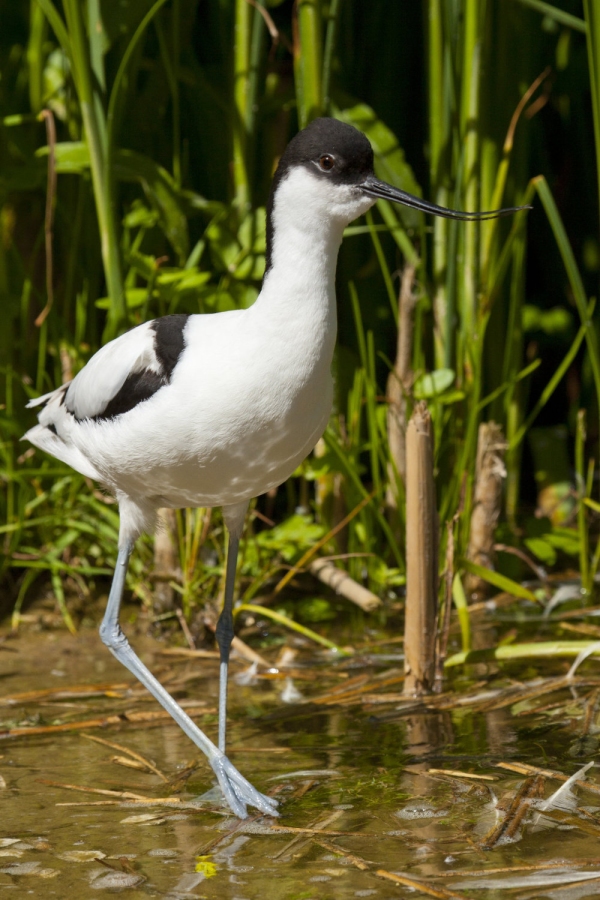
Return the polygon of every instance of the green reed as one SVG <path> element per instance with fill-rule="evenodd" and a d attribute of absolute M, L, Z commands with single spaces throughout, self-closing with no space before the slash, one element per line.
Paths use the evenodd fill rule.
<path fill-rule="evenodd" d="M 38 561 L 54 578 L 79 571 L 69 556 L 86 558 L 85 571 L 105 570 L 85 557 L 89 530 L 72 528 L 65 546 L 57 535 L 85 493 L 81 479 L 54 464 L 23 456 L 18 438 L 33 419 L 20 408 L 27 397 L 48 390 L 76 372 L 103 340 L 151 316 L 178 311 L 210 312 L 250 305 L 257 295 L 264 266 L 264 210 L 270 178 L 287 138 L 317 115 L 332 114 L 362 129 L 373 143 L 377 174 L 396 185 L 445 206 L 474 210 L 535 202 L 535 211 L 481 224 L 433 219 L 380 202 L 365 221 L 349 227 L 339 266 L 340 347 L 335 364 L 337 399 L 323 457 L 298 472 L 277 515 L 291 514 L 298 497 L 311 497 L 314 478 L 336 478 L 342 494 L 337 514 L 371 498 L 345 531 L 350 573 L 384 592 L 403 581 L 405 520 L 402 504 L 392 517 L 385 504 L 388 481 L 395 469 L 387 441 L 385 382 L 394 357 L 399 269 L 408 261 L 416 265 L 413 385 L 406 398 L 408 415 L 417 396 L 428 399 L 434 420 L 439 512 L 442 523 L 459 515 L 455 558 L 463 560 L 468 542 L 478 426 L 487 416 L 501 423 L 508 443 L 506 513 L 514 524 L 521 511 L 522 448 L 538 415 L 551 404 L 564 377 L 584 351 L 591 389 L 577 403 L 587 407 L 589 434 L 593 433 L 600 397 L 600 362 L 593 296 L 578 247 L 585 233 L 568 230 L 548 179 L 531 165 L 544 136 L 536 116 L 528 118 L 545 91 L 551 41 L 587 40 L 596 160 L 600 159 L 598 76 L 600 21 L 594 2 L 584 0 L 585 20 L 538 0 L 425 0 L 400 14 L 392 0 L 378 0 L 368 9 L 354 0 L 301 0 L 293 6 L 246 2 L 215 4 L 206 18 L 193 0 L 148 2 L 137 15 L 90 0 L 38 0 L 31 4 L 16 2 L 28 29 L 25 49 L 4 54 L 0 100 L 7 190 L 2 193 L 4 241 L 0 241 L 0 289 L 5 295 L 0 342 L 6 398 L 2 434 L 8 564 L 27 571 L 19 592 L 21 603 L 34 575 L 13 555 L 42 546 Z M 529 399 L 542 357 L 532 354 L 522 323 L 531 276 L 529 222 L 548 224 L 548 255 L 559 261 L 579 322 L 531 405 Z M 50 104 L 58 122 L 55 307 L 40 329 L 30 324 L 47 299 L 38 273 L 43 264 L 44 133 L 34 117 Z M 198 564 L 202 518 L 181 515 L 178 542 L 185 578 L 182 590 L 187 613 L 202 582 Z M 398 59 L 397 33 L 381 33 L 381 18 L 415 28 L 403 40 L 419 46 L 416 55 L 402 54 L 407 78 L 388 77 L 389 64 Z M 588 585 L 595 569 L 582 533 L 595 513 L 588 490 L 579 496 L 582 575 Z M 270 558 L 246 565 L 247 597 L 277 569 L 278 544 Z M 589 448 L 579 431 L 578 470 L 587 472 Z M 334 526 L 331 509 L 312 501 L 312 514 Z M 9 196 L 35 200 L 37 212 L 28 216 Z M 379 41 L 377 58 L 363 61 L 367 38 Z M 53 493 L 49 480 L 59 472 L 72 486 Z M 110 559 L 110 530 L 101 534 L 101 560 Z M 12 227 L 31 238 L 9 241 Z M 399 119 L 396 109 L 411 110 L 409 123 Z M 43 496 L 44 516 L 33 514 Z"/>

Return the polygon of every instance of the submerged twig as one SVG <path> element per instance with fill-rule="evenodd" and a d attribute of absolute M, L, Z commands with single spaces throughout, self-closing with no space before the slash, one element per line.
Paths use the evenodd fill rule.
<path fill-rule="evenodd" d="M 86 739 L 124 753 L 143 765 L 147 769 L 166 782 L 170 781 L 152 762 L 137 752 L 117 743 L 109 741 L 94 735 L 84 734 L 81 736 Z"/>
<path fill-rule="evenodd" d="M 276 854 L 271 859 L 285 859 L 289 856 L 291 849 L 302 847 L 306 847 L 310 844 L 310 840 L 304 833 L 298 835 L 287 844 Z M 336 810 L 322 820 L 315 823 L 311 828 L 311 834 L 324 830 L 335 821 L 340 818 L 343 812 L 342 810 Z"/>
<path fill-rule="evenodd" d="M 446 775 L 455 778 L 465 778 L 486 781 L 498 781 L 497 776 L 482 774 L 459 771 L 460 770 L 449 770 L 443 769 L 431 768 L 427 770 L 427 774 L 435 774 Z"/>
<path fill-rule="evenodd" d="M 497 767 L 525 775 L 540 775 L 544 777 L 566 782 L 569 780 L 569 777 L 559 772 L 543 768 L 539 768 L 525 763 L 503 762 L 495 763 Z M 584 788 L 593 793 L 600 794 L 600 786 L 586 781 L 578 781 L 580 787 Z"/>
<path fill-rule="evenodd" d="M 347 704 L 359 701 L 365 693 L 371 691 L 375 688 L 379 689 L 403 682 L 405 678 L 404 674 L 398 669 L 391 669 L 371 678 L 366 675 L 359 676 L 320 695 L 310 698 L 310 703 L 319 705 L 340 704 Z"/>
<path fill-rule="evenodd" d="M 159 724 L 163 722 L 172 720 L 171 714 L 164 710 L 154 710 L 152 711 L 130 711 L 119 714 L 85 720 L 45 726 L 31 726 L 11 728 L 0 731 L 0 738 L 3 739 L 34 735 L 39 735 L 75 731 L 90 728 L 102 728 L 112 725 L 122 726 L 128 724 Z M 216 707 L 207 707 L 203 701 L 195 701 L 190 704 L 180 703 L 189 715 L 193 715 L 195 710 L 202 715 L 213 714 L 217 712 Z"/>
<path fill-rule="evenodd" d="M 125 800 L 157 802 L 156 799 L 128 791 L 119 791 L 89 787 L 60 782 L 48 779 L 38 778 L 37 782 L 50 786 L 57 787 L 78 792 L 98 794 L 118 799 Z M 172 798 L 161 798 L 161 802 L 164 802 L 176 804 L 180 803 L 180 798 L 174 797 Z"/>
<path fill-rule="evenodd" d="M 118 695 L 129 696 L 133 684 L 125 682 L 112 682 L 93 685 L 83 685 L 64 688 L 50 688 L 21 692 L 0 698 L 0 706 L 7 706 L 20 705 L 45 700 L 54 700 L 87 699 L 100 696 L 109 696 L 113 698 Z"/>
<path fill-rule="evenodd" d="M 503 820 L 495 826 L 480 843 L 480 849 L 492 849 L 501 838 L 513 838 L 529 809 L 531 800 L 536 797 L 540 796 L 543 788 L 544 778 L 540 775 L 536 775 L 525 780 L 516 792 Z"/>
<path fill-rule="evenodd" d="M 375 864 L 360 857 L 353 853 L 330 842 L 319 839 L 312 842 L 330 852 L 342 856 L 351 864 L 362 871 L 368 871 L 382 879 L 406 886 L 421 893 L 442 900 L 468 900 L 464 895 L 442 887 L 436 887 L 421 879 L 416 879 L 402 873 L 390 872 L 382 868 L 374 869 Z"/>

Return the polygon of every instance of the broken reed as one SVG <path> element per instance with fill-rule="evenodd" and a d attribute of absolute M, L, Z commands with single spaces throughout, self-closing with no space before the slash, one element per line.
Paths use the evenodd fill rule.
<path fill-rule="evenodd" d="M 501 427 L 494 422 L 486 422 L 479 426 L 476 470 L 473 507 L 470 526 L 468 556 L 471 561 L 486 568 L 493 569 L 495 561 L 495 531 L 501 511 L 502 490 L 506 472 L 504 461 L 506 446 Z M 487 590 L 487 584 L 479 577 L 469 573 L 466 580 L 467 595 L 482 594 Z"/>
<path fill-rule="evenodd" d="M 406 440 L 406 557 L 405 656 L 405 693 L 412 696 L 432 692 L 435 678 L 435 654 L 438 605 L 438 550 L 439 538 L 433 463 L 433 437 L 431 417 L 425 403 L 421 402 L 416 405 L 407 427 Z"/>

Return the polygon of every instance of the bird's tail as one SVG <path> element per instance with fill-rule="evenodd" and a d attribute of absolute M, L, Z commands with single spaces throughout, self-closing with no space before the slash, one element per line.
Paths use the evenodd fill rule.
<path fill-rule="evenodd" d="M 104 481 L 101 476 L 89 460 L 74 446 L 63 441 L 50 426 L 38 424 L 24 434 L 21 440 L 27 440 L 37 447 L 64 462 L 83 475 L 98 481 Z"/>

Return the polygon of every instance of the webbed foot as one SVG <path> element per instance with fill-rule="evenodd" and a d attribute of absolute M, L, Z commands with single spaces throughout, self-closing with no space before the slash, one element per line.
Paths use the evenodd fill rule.
<path fill-rule="evenodd" d="M 235 767 L 226 756 L 222 755 L 211 760 L 211 764 L 225 798 L 235 815 L 242 819 L 248 816 L 247 805 L 251 805 L 267 815 L 278 816 L 276 800 L 258 791 Z"/>

